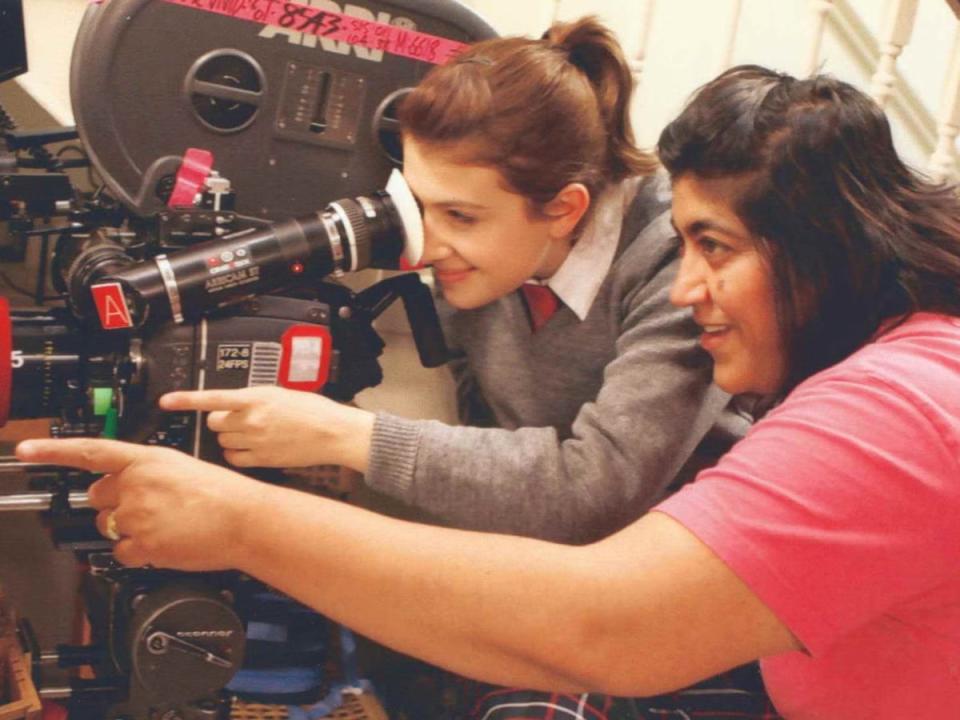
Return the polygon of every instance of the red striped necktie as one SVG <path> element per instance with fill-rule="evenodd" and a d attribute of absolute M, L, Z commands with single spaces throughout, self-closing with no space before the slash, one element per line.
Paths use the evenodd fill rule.
<path fill-rule="evenodd" d="M 520 287 L 528 308 L 532 330 L 536 332 L 549 320 L 559 307 L 560 301 L 557 295 L 549 286 L 530 283 L 525 283 Z"/>

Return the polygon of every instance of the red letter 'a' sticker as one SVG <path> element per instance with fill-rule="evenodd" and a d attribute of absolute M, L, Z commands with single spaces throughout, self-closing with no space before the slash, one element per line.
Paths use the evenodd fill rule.
<path fill-rule="evenodd" d="M 120 283 L 112 282 L 93 285 L 91 290 L 103 329 L 117 329 L 130 328 L 133 324 Z"/>

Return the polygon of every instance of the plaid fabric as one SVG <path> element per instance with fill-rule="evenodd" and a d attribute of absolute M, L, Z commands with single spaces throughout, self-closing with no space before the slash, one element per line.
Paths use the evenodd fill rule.
<path fill-rule="evenodd" d="M 384 685 L 375 682 L 378 691 L 384 691 L 388 713 L 392 720 L 782 720 L 767 696 L 756 664 L 747 665 L 708 679 L 686 689 L 651 698 L 620 698 L 599 694 L 564 694 L 498 687 L 474 682 L 407 658 L 402 669 L 390 681 L 383 677 Z"/>
<path fill-rule="evenodd" d="M 694 719 L 765 720 L 781 720 L 764 690 L 758 667 L 755 663 L 724 673 L 682 690 L 655 697 L 643 698 L 618 698 L 593 694 L 571 695 L 542 693 L 502 688 L 491 689 L 481 697 L 467 717 L 471 720 L 690 720 Z"/>
<path fill-rule="evenodd" d="M 617 708 L 619 701 L 609 696 L 593 694 L 579 694 L 581 695 L 536 692 L 503 688 L 485 694 L 467 717 L 471 720 L 541 720 L 545 719 L 556 720 L 570 719 L 583 720 L 610 720 L 614 718 L 625 720 L 632 716 L 622 714 Z"/>

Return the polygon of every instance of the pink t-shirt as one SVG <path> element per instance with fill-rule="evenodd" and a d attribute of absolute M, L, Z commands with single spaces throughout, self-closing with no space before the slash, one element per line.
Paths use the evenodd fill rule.
<path fill-rule="evenodd" d="M 764 681 L 777 710 L 790 720 L 939 718 L 960 717 L 960 319 L 921 312 L 869 344 L 843 362 L 808 379 L 749 433 L 719 464 L 657 507 L 691 530 L 723 560 L 789 628 L 806 649 L 761 660 Z"/>

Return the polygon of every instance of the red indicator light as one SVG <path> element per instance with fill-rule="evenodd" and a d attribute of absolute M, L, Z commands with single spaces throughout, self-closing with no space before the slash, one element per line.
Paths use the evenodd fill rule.
<path fill-rule="evenodd" d="M 207 259 L 207 263 L 209 267 L 214 267 L 219 266 L 220 262 L 219 258 L 215 257 L 211 257 Z"/>
<path fill-rule="evenodd" d="M 304 265 L 298 261 L 293 263 L 290 267 L 291 272 L 294 274 L 301 274 L 304 270 Z"/>

